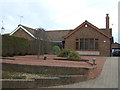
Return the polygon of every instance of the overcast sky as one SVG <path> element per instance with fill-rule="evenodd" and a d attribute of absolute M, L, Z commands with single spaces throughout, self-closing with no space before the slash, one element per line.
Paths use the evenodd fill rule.
<path fill-rule="evenodd" d="M 3 25 L 5 29 L 4 33 L 11 33 L 17 26 L 17 25 L 21 23 L 22 24 L 32 28 L 37 28 L 41 27 L 47 30 L 58 30 L 73 29 L 75 28 L 86 20 L 87 20 L 91 23 L 99 28 L 105 28 L 105 21 L 106 13 L 108 13 L 110 17 L 110 26 L 113 30 L 113 34 L 115 41 L 118 41 L 118 1 L 120 0 L 0 0 L 0 25 L 2 28 L 2 22 L 3 20 Z M 24 16 L 21 18 L 19 17 Z"/>

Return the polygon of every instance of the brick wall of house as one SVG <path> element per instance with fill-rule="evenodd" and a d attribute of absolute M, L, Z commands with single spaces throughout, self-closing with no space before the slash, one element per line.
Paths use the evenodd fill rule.
<path fill-rule="evenodd" d="M 100 56 L 110 56 L 110 39 L 97 31 L 91 27 L 90 26 L 86 27 L 82 26 L 84 27 L 80 28 L 81 29 L 77 31 L 65 39 L 65 49 L 74 50 L 75 50 L 75 41 L 76 39 L 85 38 L 98 38 L 99 40 L 99 46 Z M 105 41 L 107 42 L 104 42 Z"/>
<path fill-rule="evenodd" d="M 20 28 L 20 29 L 16 31 L 13 35 L 13 36 L 27 38 L 25 39 L 32 40 L 34 39 L 26 32 Z"/>

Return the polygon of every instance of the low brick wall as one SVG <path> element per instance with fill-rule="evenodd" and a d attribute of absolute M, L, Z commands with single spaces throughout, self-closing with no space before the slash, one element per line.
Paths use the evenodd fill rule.
<path fill-rule="evenodd" d="M 82 68 L 78 67 L 80 68 L 76 67 L 64 67 L 50 66 L 38 66 L 34 65 L 36 66 L 32 65 L 26 65 L 14 64 L 6 63 L 2 63 L 2 70 L 5 71 L 9 71 L 24 72 L 36 73 L 47 74 L 53 74 L 64 75 L 68 74 L 69 75 L 74 74 L 85 75 L 89 72 L 87 71 L 91 69 L 88 68 Z"/>
<path fill-rule="evenodd" d="M 36 88 L 47 87 L 61 85 L 70 84 L 79 82 L 87 80 L 86 76 L 74 76 L 76 77 L 72 76 L 74 77 L 70 76 L 72 77 L 62 77 L 51 79 L 53 78 L 49 79 L 51 78 L 47 79 L 48 78 L 44 79 L 42 79 L 38 78 L 40 79 L 28 80 L 21 80 L 19 79 L 20 80 L 15 79 L 11 80 L 3 80 L 2 83 L 2 88 Z"/>
<path fill-rule="evenodd" d="M 61 67 L 41 66 L 25 65 L 15 64 L 3 63 L 2 66 L 2 70 L 4 71 L 8 71 L 25 72 L 36 73 L 41 72 L 43 74 L 52 74 L 61 75 L 57 78 L 50 78 L 42 79 L 44 78 L 34 79 L 30 80 L 32 81 L 25 80 L 21 81 L 23 80 L 15 80 L 17 79 L 9 80 L 3 80 L 2 83 L 2 87 L 5 88 L 35 88 L 46 87 L 60 85 L 70 84 L 78 82 L 84 81 L 89 79 L 90 73 L 93 69 L 85 67 L 83 68 L 78 67 L 80 68 L 75 67 L 77 68 L 69 67 Z"/>

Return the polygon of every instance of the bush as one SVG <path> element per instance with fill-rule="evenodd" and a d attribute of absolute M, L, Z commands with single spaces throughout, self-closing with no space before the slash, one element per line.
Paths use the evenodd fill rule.
<path fill-rule="evenodd" d="M 57 42 L 51 42 L 51 46 L 53 47 L 54 46 L 59 46 L 60 49 L 62 49 L 62 44 Z"/>
<path fill-rule="evenodd" d="M 17 55 L 22 54 L 20 55 L 25 55 L 25 53 L 27 53 L 30 48 L 29 45 L 30 44 L 28 40 L 23 38 L 12 36 L 6 35 L 2 35 L 2 56 L 12 56 L 10 57 Z"/>
<path fill-rule="evenodd" d="M 80 59 L 80 56 L 77 52 L 68 50 L 62 50 L 58 56 L 61 57 L 66 57 L 70 59 L 75 59 L 76 60 Z"/>
<path fill-rule="evenodd" d="M 75 51 L 71 51 L 68 56 L 69 59 L 73 59 L 77 60 L 80 59 L 80 55 L 76 52 Z"/>
<path fill-rule="evenodd" d="M 70 50 L 67 50 L 63 49 L 59 54 L 58 56 L 61 57 L 68 57 L 68 56 L 70 52 Z"/>
<path fill-rule="evenodd" d="M 38 40 L 29 40 L 21 37 L 17 37 L 9 35 L 2 35 L 2 47 L 0 47 L 1 50 L 2 48 L 2 56 L 6 57 L 11 56 L 16 56 L 30 54 L 30 55 L 34 55 L 38 54 L 38 52 L 39 48 L 38 50 L 39 45 L 37 41 Z M 41 45 L 41 49 L 40 47 L 41 51 L 40 49 L 41 54 L 46 53 L 51 53 L 52 48 L 50 47 L 52 47 L 51 44 L 52 46 L 51 42 L 47 41 L 41 42 L 42 44 Z"/>
<path fill-rule="evenodd" d="M 60 50 L 59 46 L 54 46 L 52 49 L 52 54 L 58 55 L 59 54 L 61 50 Z"/>

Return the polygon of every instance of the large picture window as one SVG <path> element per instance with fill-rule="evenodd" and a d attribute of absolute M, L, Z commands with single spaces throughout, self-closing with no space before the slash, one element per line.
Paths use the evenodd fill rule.
<path fill-rule="evenodd" d="M 94 38 L 82 38 L 78 39 L 80 40 L 76 39 L 76 49 L 83 50 L 98 50 L 98 39 Z M 78 44 L 78 42 L 79 42 L 79 43 Z M 79 47 L 78 48 L 78 46 L 79 46 Z"/>

